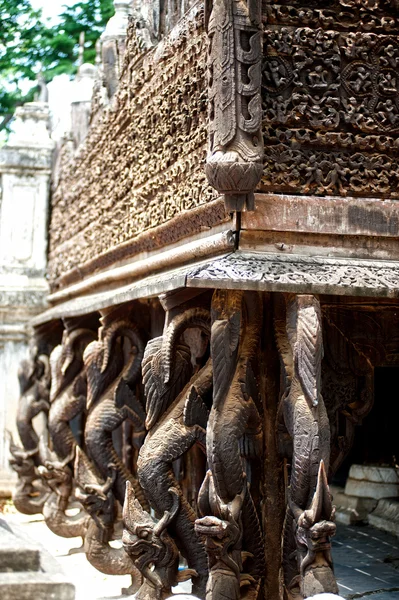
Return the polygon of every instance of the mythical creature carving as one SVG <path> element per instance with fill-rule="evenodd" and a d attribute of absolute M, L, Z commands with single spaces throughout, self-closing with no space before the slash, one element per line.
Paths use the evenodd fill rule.
<path fill-rule="evenodd" d="M 257 293 L 237 291 L 215 291 L 212 300 L 211 354 L 213 367 L 213 402 L 207 426 L 206 441 L 209 470 L 200 492 L 199 505 L 203 518 L 196 521 L 197 531 L 205 536 L 211 570 L 207 586 L 207 599 L 228 598 L 232 600 L 243 598 L 256 598 L 259 592 L 264 566 L 264 557 L 261 528 L 248 483 L 250 475 L 250 460 L 261 454 L 262 428 L 256 403 L 258 394 L 255 376 L 251 365 L 258 349 L 262 317 L 260 299 Z"/>
<path fill-rule="evenodd" d="M 18 446 L 14 443 L 11 434 L 9 447 L 11 456 L 9 462 L 10 466 L 18 474 L 18 480 L 12 495 L 12 499 L 15 507 L 18 511 L 24 514 L 31 515 L 37 514 L 42 512 L 44 504 L 48 496 L 49 492 L 48 488 L 43 486 L 39 475 L 35 466 L 36 455 L 38 454 L 38 448 L 28 451 Z"/>
<path fill-rule="evenodd" d="M 225 195 L 226 208 L 230 211 L 248 209 L 254 209 L 254 191 L 261 178 L 262 172 L 263 146 L 261 127 L 262 116 L 261 102 L 261 3 L 257 0 L 248 3 L 244 0 L 214 0 L 208 24 L 209 48 L 208 52 L 209 152 L 206 165 L 206 173 L 210 184 L 219 192 Z"/>
<path fill-rule="evenodd" d="M 57 535 L 68 538 L 75 537 L 80 537 L 84 538 L 89 524 L 90 518 L 88 514 L 82 511 L 75 515 L 71 516 L 67 515 L 65 511 L 67 510 L 74 487 L 73 474 L 69 464 L 73 460 L 75 452 L 75 447 L 73 453 L 62 460 L 58 457 L 56 453 L 50 450 L 42 437 L 39 446 L 40 456 L 42 464 L 37 468 L 43 480 L 50 490 L 43 507 L 42 511 L 46 524 L 51 531 Z"/>
<path fill-rule="evenodd" d="M 143 506 L 147 506 L 147 502 L 137 481 L 118 455 L 113 445 L 112 434 L 127 418 L 133 423 L 134 429 L 133 443 L 139 448 L 145 435 L 145 413 L 135 388 L 139 382 L 144 348 L 144 342 L 137 326 L 127 317 L 116 317 L 111 314 L 101 320 L 103 324 L 99 331 L 99 341 L 90 343 L 85 352 L 84 359 L 88 385 L 87 394 L 87 405 L 88 413 L 85 429 L 85 441 L 88 455 L 95 465 L 104 479 L 108 477 L 110 464 L 114 464 L 116 471 L 113 487 L 114 495 L 123 506 L 126 485 L 126 481 L 130 481 L 134 487 L 137 496 Z M 124 360 L 122 339 L 128 340 L 130 346 L 128 358 Z"/>
<path fill-rule="evenodd" d="M 187 329 L 199 328 L 206 336 L 210 336 L 210 312 L 198 307 L 185 310 L 174 316 L 166 326 L 163 336 L 150 341 L 147 345 L 143 362 L 143 378 L 146 400 L 147 416 L 146 425 L 149 430 L 144 444 L 141 449 L 137 465 L 140 482 L 151 505 L 160 517 L 171 510 L 172 500 L 170 489 L 174 489 L 179 499 L 179 509 L 169 527 L 170 532 L 194 573 L 193 582 L 193 592 L 203 599 L 208 574 L 207 561 L 204 545 L 195 530 L 194 525 L 196 514 L 183 495 L 173 472 L 173 463 L 196 443 L 205 448 L 205 431 L 211 400 L 212 378 L 212 367 L 210 359 L 198 367 L 192 376 L 191 349 L 181 338 Z"/>
<path fill-rule="evenodd" d="M 280 405 L 280 415 L 292 440 L 293 448 L 288 494 L 288 503 L 284 528 L 283 551 L 282 558 L 286 593 L 290 599 L 299 592 L 305 598 L 324 592 L 337 593 L 337 585 L 334 577 L 330 551 L 329 536 L 335 533 L 334 516 L 326 476 L 329 467 L 330 451 L 330 430 L 328 418 L 321 393 L 321 364 L 323 352 L 320 305 L 316 297 L 308 295 L 293 295 L 286 298 L 286 310 L 279 304 L 276 311 L 275 327 L 277 343 L 285 373 L 285 386 Z"/>
<path fill-rule="evenodd" d="M 87 345 L 95 339 L 95 335 L 92 330 L 79 327 L 71 330 L 67 327 L 63 335 L 62 343 L 53 350 L 50 357 L 51 371 L 51 384 L 50 397 L 51 403 L 48 427 L 54 450 L 59 459 L 63 460 L 68 457 L 73 459 L 75 447 L 77 443 L 69 423 L 72 419 L 85 410 L 86 398 L 86 378 L 83 361 L 83 353 Z"/>
<path fill-rule="evenodd" d="M 50 406 L 49 402 L 50 378 L 49 357 L 43 354 L 39 355 L 36 347 L 34 347 L 31 358 L 22 361 L 18 372 L 18 376 L 20 388 L 20 396 L 18 404 L 16 422 L 19 436 L 25 451 L 30 452 L 37 450 L 39 441 L 39 438 L 33 426 L 33 418 L 37 416 L 40 412 L 48 413 Z M 38 456 L 37 452 L 33 452 L 32 457 L 36 464 Z"/>
<path fill-rule="evenodd" d="M 75 495 L 91 518 L 88 525 L 84 540 L 84 549 L 87 559 L 96 569 L 105 574 L 118 575 L 130 574 L 132 578 L 132 586 L 128 591 L 133 593 L 139 588 L 142 582 L 141 575 L 124 549 L 111 547 L 109 543 L 114 537 L 114 531 L 117 518 L 117 503 L 112 490 L 116 475 L 116 471 L 113 465 L 110 466 L 110 473 L 105 481 L 100 476 L 91 462 L 81 449 L 77 447 L 74 467 L 75 479 L 77 487 Z"/>
<path fill-rule="evenodd" d="M 188 569 L 178 573 L 178 564 L 179 554 L 176 544 L 167 532 L 167 528 L 176 519 L 179 509 L 181 494 L 174 488 L 169 489 L 171 500 L 170 510 L 165 511 L 161 519 L 157 522 L 145 511 L 135 497 L 134 490 L 131 484 L 127 481 L 126 497 L 123 512 L 124 524 L 125 526 L 122 539 L 125 550 L 129 554 L 144 577 L 144 581 L 142 586 L 135 597 L 138 600 L 163 600 L 169 596 L 171 587 L 179 581 L 185 581 L 196 573 Z"/>

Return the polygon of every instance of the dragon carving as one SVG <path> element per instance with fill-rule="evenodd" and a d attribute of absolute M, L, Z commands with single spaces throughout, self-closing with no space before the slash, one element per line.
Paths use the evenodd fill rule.
<path fill-rule="evenodd" d="M 115 548 L 110 546 L 109 542 L 114 539 L 117 516 L 117 503 L 112 490 L 116 475 L 116 471 L 113 465 L 110 465 L 109 477 L 104 481 L 81 449 L 77 446 L 74 469 L 77 488 L 75 494 L 90 517 L 84 541 L 84 549 L 87 559 L 96 569 L 105 574 L 116 575 L 132 575 L 132 585 L 129 589 L 129 593 L 134 593 L 141 585 L 143 578 L 123 548 Z"/>
<path fill-rule="evenodd" d="M 170 510 L 165 511 L 161 519 L 157 522 L 145 511 L 135 497 L 134 490 L 131 484 L 127 481 L 126 497 L 123 510 L 124 528 L 122 540 L 124 548 L 144 577 L 143 584 L 135 596 L 136 600 L 163 600 L 169 597 L 171 587 L 179 582 L 189 579 L 195 573 L 188 569 L 182 572 L 178 572 L 179 553 L 175 543 L 167 532 L 167 528 L 176 519 L 179 509 L 181 494 L 174 488 L 170 488 L 171 503 Z"/>
<path fill-rule="evenodd" d="M 205 430 L 211 402 L 212 378 L 212 365 L 210 359 L 198 368 L 192 376 L 191 349 L 181 338 L 187 329 L 199 328 L 208 338 L 210 334 L 210 311 L 197 307 L 183 310 L 174 316 L 165 327 L 164 336 L 151 340 L 147 345 L 143 362 L 143 380 L 145 392 L 147 414 L 146 425 L 149 431 L 140 453 L 137 465 L 140 482 L 151 505 L 159 517 L 171 510 L 173 498 L 169 490 L 174 489 L 179 499 L 179 509 L 169 528 L 170 532 L 194 573 L 193 582 L 193 593 L 204 598 L 206 581 L 208 576 L 207 558 L 204 546 L 194 527 L 196 516 L 195 512 L 183 495 L 173 471 L 173 463 L 197 443 L 205 449 Z"/>
<path fill-rule="evenodd" d="M 44 504 L 42 512 L 47 526 L 55 534 L 65 538 L 80 537 L 84 538 L 88 527 L 90 518 L 83 510 L 72 516 L 66 514 L 74 487 L 73 474 L 69 464 L 73 459 L 75 452 L 73 448 L 73 455 L 69 456 L 62 460 L 52 451 L 48 448 L 42 436 L 39 446 L 40 455 L 42 464 L 37 468 L 43 480 L 50 490 L 50 492 Z"/>
<path fill-rule="evenodd" d="M 38 448 L 28 451 L 16 445 L 13 440 L 10 433 L 10 458 L 9 463 L 11 467 L 18 475 L 18 480 L 13 493 L 12 498 L 15 508 L 23 514 L 32 515 L 41 513 L 49 492 L 48 488 L 43 486 L 35 464 Z"/>
<path fill-rule="evenodd" d="M 119 457 L 113 445 L 112 434 L 127 418 L 133 423 L 134 429 L 133 443 L 139 448 L 145 435 L 145 411 L 135 391 L 141 371 L 141 366 L 144 350 L 144 343 L 137 327 L 130 318 L 115 318 L 111 315 L 102 319 L 103 324 L 99 331 L 99 341 L 90 343 L 85 352 L 84 359 L 88 385 L 87 394 L 87 405 L 88 413 L 85 429 L 85 441 L 88 455 L 104 479 L 108 478 L 110 465 L 113 464 L 116 470 L 113 491 L 118 501 L 123 505 L 127 480 L 131 482 L 135 489 L 135 493 L 143 506 L 147 506 L 147 502 L 138 482 Z M 125 361 L 121 340 L 128 340 L 130 347 L 128 356 Z"/>
<path fill-rule="evenodd" d="M 278 305 L 275 326 L 277 343 L 285 373 L 286 386 L 280 402 L 280 412 L 293 443 L 293 451 L 288 494 L 288 503 L 284 528 L 283 558 L 284 583 L 288 597 L 301 596 L 305 598 L 324 592 L 337 593 L 337 585 L 333 573 L 329 537 L 335 533 L 334 514 L 326 477 L 328 471 L 330 454 L 330 431 L 328 418 L 321 393 L 321 364 L 323 353 L 320 304 L 316 297 L 309 295 L 292 295 L 286 297 L 286 309 Z"/>
<path fill-rule="evenodd" d="M 264 569 L 264 558 L 261 527 L 252 497 L 248 480 L 250 469 L 249 461 L 259 455 L 262 438 L 261 422 L 256 404 L 257 396 L 257 387 L 251 364 L 258 350 L 261 324 L 261 310 L 260 299 L 257 293 L 236 291 L 217 291 L 213 294 L 212 309 L 211 354 L 213 366 L 213 402 L 206 433 L 207 455 L 209 470 L 200 491 L 199 505 L 203 518 L 196 520 L 196 530 L 205 537 L 209 559 L 210 571 L 206 592 L 207 600 L 254 598 L 258 596 Z"/>
<path fill-rule="evenodd" d="M 18 481 L 13 494 L 13 501 L 16 508 L 22 513 L 31 515 L 41 513 L 48 494 L 48 489 L 42 485 L 41 480 L 36 468 L 40 462 L 38 450 L 39 438 L 33 424 L 33 419 L 41 412 L 47 414 L 50 407 L 49 400 L 50 377 L 48 356 L 44 354 L 39 355 L 36 346 L 29 359 L 22 361 L 18 371 L 18 376 L 20 387 L 20 395 L 18 403 L 16 424 L 23 448 L 18 447 L 14 442 L 10 433 L 10 466 L 18 474 Z"/>
<path fill-rule="evenodd" d="M 36 451 L 39 443 L 39 438 L 34 428 L 32 421 L 41 411 L 47 414 L 50 408 L 49 400 L 50 384 L 50 368 L 48 356 L 44 354 L 38 355 L 37 347 L 35 347 L 30 358 L 21 362 L 18 372 L 18 376 L 20 387 L 20 394 L 17 411 L 17 425 L 18 433 L 24 449 L 28 452 Z M 33 456 L 36 464 L 38 456 L 36 452 Z"/>
<path fill-rule="evenodd" d="M 55 453 L 62 460 L 68 457 L 73 459 L 77 442 L 69 424 L 72 419 L 85 410 L 86 398 L 86 379 L 83 361 L 83 353 L 87 345 L 95 339 L 95 333 L 90 329 L 79 327 L 71 331 L 67 328 L 63 335 L 62 343 L 53 350 L 50 357 L 51 371 L 51 386 L 50 395 L 51 405 L 49 415 L 49 431 Z"/>

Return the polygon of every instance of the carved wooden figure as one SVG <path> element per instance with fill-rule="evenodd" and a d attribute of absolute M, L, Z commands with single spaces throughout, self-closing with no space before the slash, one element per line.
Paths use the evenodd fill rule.
<path fill-rule="evenodd" d="M 136 324 L 128 317 L 115 316 L 111 314 L 102 319 L 102 326 L 99 332 L 99 341 L 91 343 L 85 351 L 84 358 L 88 384 L 87 401 L 88 414 L 85 429 L 85 441 L 88 454 L 104 479 L 108 477 L 110 465 L 113 464 L 116 472 L 113 490 L 118 501 L 123 504 L 125 494 L 126 480 L 131 482 L 142 505 L 148 505 L 138 482 L 119 457 L 115 449 L 112 438 L 113 431 L 122 424 L 124 420 L 130 419 L 134 426 L 136 446 L 140 447 L 145 433 L 144 425 L 145 417 L 144 409 L 136 393 L 135 386 L 139 380 L 144 349 L 144 342 Z M 121 339 L 128 339 L 130 346 L 128 357 L 125 362 Z"/>
<path fill-rule="evenodd" d="M 328 418 L 321 393 L 321 364 L 323 353 L 320 304 L 316 297 L 308 295 L 288 295 L 286 301 L 286 314 L 283 308 L 278 309 L 275 324 L 277 342 L 285 372 L 285 389 L 282 396 L 280 409 L 288 432 L 292 439 L 293 449 L 288 494 L 288 503 L 284 529 L 283 552 L 282 560 L 283 564 L 285 591 L 288 598 L 301 597 L 306 598 L 322 592 L 337 593 L 337 585 L 334 577 L 330 548 L 329 537 L 335 533 L 334 514 L 326 477 L 329 468 L 330 448 L 330 431 Z"/>
<path fill-rule="evenodd" d="M 84 549 L 87 559 L 96 569 L 105 574 L 118 575 L 130 574 L 132 578 L 132 585 L 128 591 L 132 593 L 138 590 L 142 582 L 142 577 L 124 549 L 111 547 L 109 543 L 114 537 L 117 518 L 117 502 L 112 490 L 116 475 L 116 468 L 110 464 L 109 476 L 104 481 L 91 462 L 81 449 L 77 447 L 74 469 L 77 487 L 75 495 L 90 516 L 84 540 Z"/>
<path fill-rule="evenodd" d="M 25 450 L 29 452 L 38 448 L 39 438 L 33 426 L 32 419 L 41 412 L 48 413 L 50 406 L 49 400 L 50 384 L 50 372 L 49 357 L 44 354 L 38 355 L 37 347 L 35 347 L 30 359 L 22 361 L 18 373 L 21 394 L 18 402 L 17 419 L 17 427 L 20 439 Z"/>
<path fill-rule="evenodd" d="M 254 359 L 259 348 L 259 336 L 262 317 L 260 299 L 257 293 L 237 291 L 215 291 L 212 300 L 211 354 L 213 367 L 213 402 L 208 422 L 206 443 L 209 469 L 199 495 L 199 507 L 203 517 L 196 522 L 196 530 L 205 537 L 210 569 L 206 592 L 206 600 L 257 598 L 260 587 L 264 568 L 264 558 L 262 536 L 259 519 L 251 495 L 249 477 L 249 461 L 259 455 L 262 437 L 262 427 L 256 403 L 257 387 L 251 363 Z"/>
<path fill-rule="evenodd" d="M 68 538 L 77 537 L 85 537 L 89 522 L 90 517 L 83 510 L 76 515 L 70 516 L 66 514 L 74 487 L 73 472 L 69 465 L 73 460 L 76 448 L 73 448 L 72 454 L 61 461 L 55 452 L 51 451 L 42 437 L 39 446 L 40 456 L 42 464 L 38 468 L 40 474 L 43 480 L 48 487 L 50 492 L 43 506 L 43 515 L 46 523 L 50 530 L 57 535 Z"/>
<path fill-rule="evenodd" d="M 23 447 L 19 448 L 13 441 L 10 434 L 10 466 L 18 474 L 18 482 L 13 493 L 13 502 L 17 509 L 24 514 L 36 514 L 41 512 L 49 490 L 43 487 L 41 480 L 36 468 L 40 464 L 39 449 L 39 437 L 33 425 L 33 419 L 41 412 L 48 413 L 50 406 L 49 402 L 50 378 L 49 357 L 44 354 L 38 355 L 38 350 L 35 345 L 30 358 L 21 362 L 18 373 L 21 394 L 18 403 L 16 422 L 19 435 Z"/>
<path fill-rule="evenodd" d="M 160 517 L 171 509 L 172 501 L 170 489 L 174 489 L 179 498 L 179 509 L 169 528 L 189 566 L 193 571 L 193 592 L 203 599 L 208 574 L 207 559 L 204 546 L 194 527 L 196 514 L 183 495 L 173 471 L 173 463 L 198 442 L 205 449 L 205 430 L 211 401 L 212 379 L 212 367 L 210 359 L 193 373 L 190 347 L 181 339 L 186 329 L 198 328 L 210 336 L 210 314 L 208 310 L 198 307 L 185 310 L 174 316 L 166 326 L 163 336 L 150 341 L 147 346 L 143 362 L 143 380 L 145 389 L 147 413 L 146 424 L 149 430 L 138 460 L 138 472 L 141 484 L 151 505 Z"/>
<path fill-rule="evenodd" d="M 57 346 L 52 352 L 50 357 L 51 371 L 51 386 L 50 397 L 51 403 L 48 427 L 54 450 L 60 460 L 67 458 L 73 459 L 76 440 L 70 427 L 70 421 L 80 413 L 85 410 L 87 386 L 83 360 L 83 354 L 87 345 L 95 339 L 95 334 L 90 328 L 78 327 L 73 322 L 70 329 L 67 321 L 61 345 Z"/>
<path fill-rule="evenodd" d="M 43 486 L 35 465 L 37 461 L 38 447 L 31 451 L 27 451 L 16 445 L 13 441 L 12 436 L 10 436 L 10 458 L 9 462 L 10 466 L 17 474 L 18 480 L 12 494 L 12 498 L 15 508 L 23 514 L 32 515 L 41 513 L 49 492 L 48 488 Z"/>

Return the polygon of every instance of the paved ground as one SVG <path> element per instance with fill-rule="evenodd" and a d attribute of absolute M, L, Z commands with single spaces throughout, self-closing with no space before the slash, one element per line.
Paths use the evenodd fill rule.
<path fill-rule="evenodd" d="M 349 600 L 363 598 L 373 600 L 399 600 L 399 539 L 369 526 L 348 527 L 338 524 L 338 533 L 333 542 L 333 554 L 337 578 L 341 595 Z M 61 538 L 49 531 L 40 516 L 32 517 L 17 514 L 5 515 L 7 520 L 16 522 L 23 526 L 29 536 L 38 541 L 59 561 L 68 577 L 72 580 L 76 587 L 76 600 L 114 600 L 126 598 L 120 591 L 130 585 L 130 576 L 106 576 L 100 573 L 87 562 L 84 553 L 80 552 L 69 554 L 70 550 L 80 546 L 80 538 L 67 539 Z M 188 586 L 177 591 L 190 591 Z"/>
<path fill-rule="evenodd" d="M 333 540 L 333 555 L 336 574 L 341 595 L 350 599 L 370 597 L 370 600 L 399 600 L 399 539 L 387 533 L 375 529 L 369 526 L 355 526 L 349 527 L 338 524 L 338 534 Z"/>

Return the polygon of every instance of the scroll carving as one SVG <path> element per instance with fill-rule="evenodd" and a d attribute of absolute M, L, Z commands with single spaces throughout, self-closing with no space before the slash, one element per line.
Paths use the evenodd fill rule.
<path fill-rule="evenodd" d="M 250 210 L 254 209 L 254 191 L 262 176 L 263 143 L 261 128 L 262 117 L 260 88 L 261 82 L 261 2 L 240 0 L 214 0 L 208 24 L 209 47 L 208 52 L 209 152 L 206 165 L 206 172 L 209 182 L 219 193 L 224 194 L 227 211 L 241 211 L 246 208 Z"/>
<path fill-rule="evenodd" d="M 277 342 L 285 374 L 285 389 L 281 399 L 280 412 L 293 445 L 291 472 L 288 491 L 288 503 L 284 528 L 283 551 L 282 561 L 285 587 L 288 597 L 292 597 L 299 593 L 304 598 L 325 592 L 337 593 L 338 589 L 333 572 L 329 538 L 335 533 L 334 514 L 326 476 L 329 467 L 330 451 L 330 431 L 328 418 L 321 393 L 321 365 L 323 350 L 320 304 L 315 296 L 287 296 L 286 311 L 280 307 L 277 311 L 275 325 Z"/>

